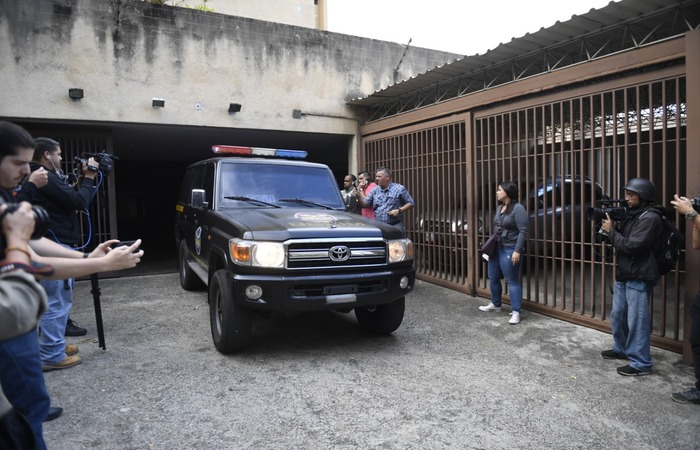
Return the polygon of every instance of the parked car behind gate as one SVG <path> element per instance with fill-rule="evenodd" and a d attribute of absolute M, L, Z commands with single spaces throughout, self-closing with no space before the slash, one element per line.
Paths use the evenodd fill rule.
<path fill-rule="evenodd" d="M 604 194 L 601 186 L 587 177 L 566 175 L 549 178 L 539 184 L 537 188 L 531 191 L 527 204 L 529 216 L 528 245 L 526 251 L 530 254 L 556 256 L 575 256 L 580 252 L 572 251 L 572 243 L 591 243 L 594 224 L 587 220 L 586 213 L 587 209 L 594 205 L 596 201 L 609 198 Z"/>
<path fill-rule="evenodd" d="M 467 260 L 469 225 L 467 215 L 467 201 L 465 198 L 460 205 L 454 205 L 450 208 L 430 210 L 421 212 L 417 221 L 417 230 L 419 234 L 418 242 L 421 248 L 421 258 L 427 269 L 440 271 L 449 270 Z M 481 232 L 483 224 L 481 220 L 478 220 L 477 232 Z"/>

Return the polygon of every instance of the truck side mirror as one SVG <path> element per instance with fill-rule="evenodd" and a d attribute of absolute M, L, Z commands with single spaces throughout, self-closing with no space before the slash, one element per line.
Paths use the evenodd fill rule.
<path fill-rule="evenodd" d="M 209 206 L 206 200 L 206 195 L 205 190 L 201 189 L 192 189 L 191 194 L 191 203 L 192 207 L 201 208 L 206 208 Z"/>

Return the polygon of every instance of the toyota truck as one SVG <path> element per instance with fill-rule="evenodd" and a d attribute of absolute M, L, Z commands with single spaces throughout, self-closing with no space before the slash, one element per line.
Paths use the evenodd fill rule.
<path fill-rule="evenodd" d="M 332 172 L 326 165 L 301 160 L 307 152 L 291 150 L 218 145 L 212 147 L 215 157 L 192 164 L 186 169 L 176 208 L 175 229 L 180 284 L 185 290 L 208 289 L 210 325 L 214 345 L 222 354 L 243 350 L 250 341 L 253 320 L 256 315 L 285 314 L 309 311 L 332 310 L 348 313 L 354 310 L 359 326 L 371 334 L 389 334 L 397 330 L 403 320 L 406 295 L 413 290 L 415 282 L 413 243 L 396 227 L 347 212 Z"/>

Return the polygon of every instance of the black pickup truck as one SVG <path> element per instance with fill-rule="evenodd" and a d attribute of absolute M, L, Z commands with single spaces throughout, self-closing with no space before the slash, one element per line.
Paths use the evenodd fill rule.
<path fill-rule="evenodd" d="M 400 326 L 404 316 L 405 296 L 414 288 L 413 244 L 395 227 L 347 212 L 332 173 L 326 165 L 278 157 L 297 157 L 295 151 L 226 146 L 214 146 L 212 150 L 220 156 L 190 165 L 186 171 L 176 207 L 175 232 L 181 286 L 188 291 L 208 287 L 212 337 L 217 350 L 226 354 L 243 349 L 250 340 L 253 316 L 256 312 L 267 314 L 325 310 L 354 311 L 360 326 L 372 334 L 390 334 Z"/>

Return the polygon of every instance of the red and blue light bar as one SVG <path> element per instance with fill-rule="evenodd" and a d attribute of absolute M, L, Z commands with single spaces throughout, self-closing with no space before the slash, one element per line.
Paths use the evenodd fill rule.
<path fill-rule="evenodd" d="M 301 150 L 277 149 L 264 148 L 222 145 L 212 145 L 212 151 L 216 154 L 226 155 L 257 156 L 301 159 L 306 158 L 308 152 Z"/>

